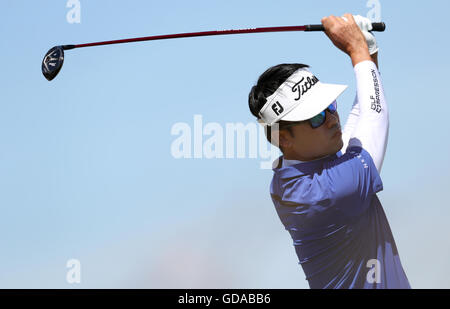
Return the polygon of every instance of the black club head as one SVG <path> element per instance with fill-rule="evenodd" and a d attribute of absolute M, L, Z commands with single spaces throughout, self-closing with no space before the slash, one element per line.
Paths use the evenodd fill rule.
<path fill-rule="evenodd" d="M 55 46 L 48 51 L 45 56 L 42 63 L 42 72 L 45 78 L 49 81 L 53 80 L 59 72 L 60 71 L 64 61 L 64 50 L 62 46 Z"/>

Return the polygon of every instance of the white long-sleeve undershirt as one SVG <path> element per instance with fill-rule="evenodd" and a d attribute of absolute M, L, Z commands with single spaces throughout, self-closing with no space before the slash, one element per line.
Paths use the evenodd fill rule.
<path fill-rule="evenodd" d="M 371 61 L 363 61 L 354 67 L 357 85 L 357 94 L 343 131 L 343 139 L 344 143 L 343 152 L 347 150 L 348 147 L 359 146 L 365 149 L 371 156 L 378 171 L 381 172 L 381 170 L 387 146 L 389 129 L 389 115 L 387 103 L 384 94 L 381 78 L 375 63 Z"/>

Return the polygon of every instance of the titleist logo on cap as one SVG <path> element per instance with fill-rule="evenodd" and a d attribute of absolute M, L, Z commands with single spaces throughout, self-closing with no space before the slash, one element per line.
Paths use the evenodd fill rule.
<path fill-rule="evenodd" d="M 306 77 L 306 81 L 305 82 L 305 77 L 302 77 L 300 81 L 295 84 L 292 88 L 292 92 L 297 92 L 298 90 L 298 96 L 295 100 L 297 101 L 301 99 L 301 96 L 308 92 L 311 88 L 319 82 L 319 80 L 316 76 L 312 75 L 312 78 L 308 77 Z M 304 82 L 303 84 L 301 83 Z"/>
<path fill-rule="evenodd" d="M 319 82 L 319 80 L 316 76 L 312 75 L 310 76 L 312 77 L 303 77 L 296 83 L 291 88 L 293 93 L 294 92 L 298 92 L 298 97 L 294 99 L 296 100 L 294 101 L 299 101 L 304 94 L 308 92 L 313 86 Z M 284 112 L 284 108 L 278 100 L 276 103 L 272 105 L 272 109 L 274 113 L 278 116 L 282 114 Z"/>
<path fill-rule="evenodd" d="M 306 94 L 311 88 L 319 82 L 319 80 L 316 76 L 312 75 L 311 77 L 303 77 L 296 83 L 291 87 L 291 89 L 293 93 L 298 92 L 298 97 L 294 99 L 296 100 L 294 101 L 298 101 L 301 99 L 302 95 Z M 277 116 L 281 115 L 284 111 L 285 109 L 278 100 L 276 103 L 271 106 L 271 107 L 273 111 Z"/>

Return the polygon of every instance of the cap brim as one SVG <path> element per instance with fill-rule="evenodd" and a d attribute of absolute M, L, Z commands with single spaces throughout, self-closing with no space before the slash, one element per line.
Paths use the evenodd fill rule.
<path fill-rule="evenodd" d="M 347 85 L 326 84 L 322 83 L 321 84 L 320 88 L 314 89 L 314 92 L 309 95 L 308 100 L 301 104 L 300 104 L 287 114 L 280 120 L 285 121 L 289 121 L 294 122 L 307 120 L 312 118 L 317 115 L 323 111 L 341 95 L 348 87 Z"/>

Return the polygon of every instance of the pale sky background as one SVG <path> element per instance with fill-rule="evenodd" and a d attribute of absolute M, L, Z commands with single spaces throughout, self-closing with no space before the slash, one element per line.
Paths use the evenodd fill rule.
<path fill-rule="evenodd" d="M 291 32 L 191 38 L 87 48 L 67 51 L 64 66 L 55 80 L 49 83 L 41 74 L 41 60 L 51 46 L 172 33 L 320 23 L 322 16 L 349 12 L 366 16 L 369 11 L 366 0 L 342 1 L 129 1 L 81 0 L 81 24 L 69 24 L 66 19 L 66 0 L 39 1 L 1 0 L 0 5 L 0 27 L 2 66 L 0 83 L 0 288 L 309 288 L 289 237 L 277 216 L 269 194 L 272 171 L 259 169 L 260 159 L 174 159 L 169 149 L 176 136 L 171 135 L 171 127 L 179 121 L 193 126 L 194 114 L 202 115 L 204 123 L 250 123 L 254 121 L 248 109 L 248 92 L 261 73 L 270 66 L 287 62 L 307 63 L 323 82 L 349 84 L 349 88 L 339 100 L 340 118 L 346 118 L 356 92 L 353 71 L 349 59 L 332 45 L 323 33 Z M 382 175 L 385 190 L 379 195 L 394 235 L 403 265 L 413 288 L 450 288 L 450 242 L 447 229 L 450 212 L 448 200 L 450 150 L 447 106 L 449 73 L 447 23 L 450 1 L 381 1 L 381 16 L 389 28 L 386 32 L 376 34 L 380 48 L 380 68 L 390 109 L 391 123 L 389 144 Z M 81 262 L 81 284 L 67 284 L 66 279 L 66 262 L 73 257 Z"/>

